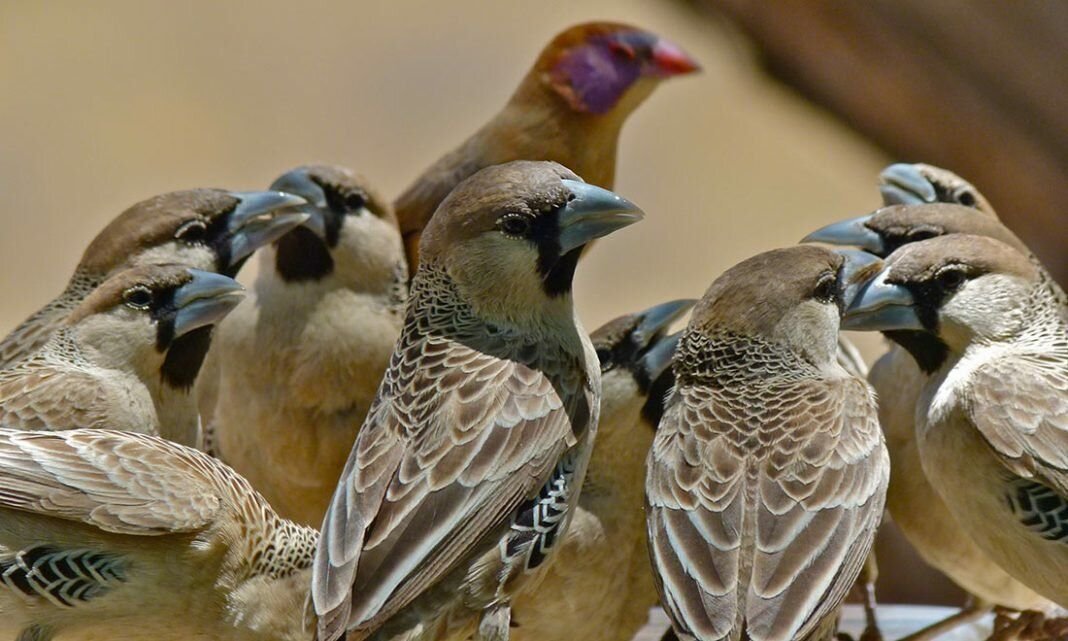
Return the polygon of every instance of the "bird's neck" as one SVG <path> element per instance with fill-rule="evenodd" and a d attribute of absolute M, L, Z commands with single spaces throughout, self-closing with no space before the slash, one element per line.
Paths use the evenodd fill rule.
<path fill-rule="evenodd" d="M 629 100 L 604 114 L 592 114 L 575 111 L 563 98 L 537 78 L 528 76 L 502 110 L 484 128 L 478 138 L 492 142 L 500 162 L 519 158 L 560 162 L 590 183 L 609 188 L 613 186 L 619 135 L 630 110 Z"/>
<path fill-rule="evenodd" d="M 758 337 L 741 335 L 728 332 L 710 335 L 689 330 L 680 341 L 673 367 L 680 386 L 692 383 L 721 387 L 748 386 L 767 384 L 787 384 L 821 378 L 820 369 L 784 346 Z"/>
<path fill-rule="evenodd" d="M 533 301 L 520 302 L 508 300 L 509 292 L 477 292 L 479 298 L 501 304 L 481 307 L 469 302 L 476 296 L 462 290 L 441 265 L 435 263 L 421 265 L 412 281 L 405 322 L 406 328 L 416 322 L 424 328 L 445 330 L 460 341 L 469 336 L 473 338 L 489 335 L 506 336 L 511 341 L 523 343 L 537 343 L 546 349 L 556 348 L 566 353 L 583 354 L 588 338 L 584 336 L 575 314 L 571 294 L 564 294 L 551 298 L 539 293 Z M 490 283 L 499 284 L 499 279 L 486 279 Z"/>

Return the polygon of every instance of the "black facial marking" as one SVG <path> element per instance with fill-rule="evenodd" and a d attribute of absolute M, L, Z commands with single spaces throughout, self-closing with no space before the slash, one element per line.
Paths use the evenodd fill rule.
<path fill-rule="evenodd" d="M 673 368 L 669 367 L 648 386 L 647 398 L 641 410 L 642 417 L 656 430 L 664 413 L 668 396 L 675 383 Z"/>
<path fill-rule="evenodd" d="M 204 326 L 191 331 L 173 340 L 170 345 L 161 368 L 161 377 L 164 382 L 171 387 L 183 390 L 191 388 L 199 372 L 210 345 L 213 326 Z"/>
<path fill-rule="evenodd" d="M 526 236 L 538 249 L 538 259 L 537 268 L 543 282 L 543 288 L 548 296 L 555 297 L 570 292 L 574 275 L 581 252 L 581 248 L 577 248 L 564 255 L 560 254 L 561 248 L 559 242 L 559 209 L 551 212 L 542 214 L 533 218 L 530 230 Z"/>
<path fill-rule="evenodd" d="M 334 268 L 334 262 L 327 246 L 311 231 L 304 227 L 298 227 L 281 238 L 276 244 L 276 255 L 275 268 L 280 277 L 287 282 L 295 282 L 317 280 L 331 273 Z M 328 215 L 328 219 L 336 217 Z"/>
<path fill-rule="evenodd" d="M 902 330 L 883 331 L 884 336 L 903 347 L 914 359 L 923 372 L 930 374 L 938 370 L 945 361 L 949 352 L 948 347 L 937 336 L 924 331 Z"/>
<path fill-rule="evenodd" d="M 206 222 L 206 226 L 203 234 L 197 233 L 188 233 L 188 239 L 178 239 L 182 242 L 192 245 L 201 244 L 211 248 L 216 258 L 216 271 L 229 277 L 234 277 L 243 265 L 247 257 L 234 265 L 230 265 L 231 250 L 230 246 L 231 234 L 229 230 L 229 220 L 232 213 L 239 203 L 235 202 L 232 208 L 224 214 L 216 216 L 211 220 Z"/>

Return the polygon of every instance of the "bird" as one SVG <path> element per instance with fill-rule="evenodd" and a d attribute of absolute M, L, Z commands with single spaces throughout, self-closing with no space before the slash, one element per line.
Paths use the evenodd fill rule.
<path fill-rule="evenodd" d="M 358 436 L 324 520 L 313 569 L 312 598 L 320 641 L 378 639 L 462 638 L 473 633 L 478 641 L 508 639 L 511 596 L 539 573 L 566 529 L 585 474 L 598 421 L 601 385 L 596 354 L 574 311 L 570 286 L 584 244 L 641 220 L 641 210 L 614 193 L 584 182 L 560 164 L 541 161 L 517 161 L 483 169 L 459 185 L 441 204 L 421 238 L 422 261 L 411 284 L 404 325 L 378 393 Z"/>
<path fill-rule="evenodd" d="M 57 430 L 75 428 L 107 428 L 155 434 L 194 447 L 199 443 L 199 418 L 192 386 L 210 342 L 212 326 L 237 305 L 243 295 L 243 288 L 232 278 L 175 264 L 137 266 L 118 272 L 95 289 L 77 306 L 38 351 L 0 372 L 0 426 L 30 430 Z"/>
<path fill-rule="evenodd" d="M 618 140 L 624 121 L 664 79 L 699 71 L 699 64 L 677 45 L 650 32 L 629 25 L 612 22 L 592 22 L 575 25 L 557 34 L 544 48 L 503 109 L 464 142 L 426 169 L 393 201 L 406 246 L 410 271 L 417 267 L 420 235 L 440 202 L 457 184 L 483 167 L 515 160 L 544 160 L 560 162 L 588 182 L 611 190 L 614 186 Z"/>
<path fill-rule="evenodd" d="M 853 294 L 850 283 L 853 273 L 873 263 L 816 246 L 801 245 L 758 254 L 732 267 L 715 280 L 695 308 L 676 350 L 672 366 L 675 383 L 647 459 L 646 507 L 649 547 L 663 606 L 679 639 L 781 640 L 833 638 L 840 606 L 865 562 L 882 515 L 890 465 L 877 420 L 874 394 L 864 380 L 847 372 L 836 360 L 840 313 Z"/>
<path fill-rule="evenodd" d="M 669 326 L 688 311 L 695 301 L 683 299 L 657 305 L 647 310 L 613 319 L 592 333 L 590 337 L 599 359 L 602 379 L 602 395 L 598 433 L 575 513 L 567 533 L 560 540 L 544 578 L 532 589 L 517 595 L 513 603 L 511 641 L 546 641 L 580 639 L 591 641 L 630 641 L 646 622 L 649 609 L 657 605 L 658 599 L 648 561 L 643 513 L 644 461 L 657 425 L 648 419 L 653 413 L 645 406 L 658 404 L 652 385 L 669 367 L 679 334 L 665 335 Z"/>
<path fill-rule="evenodd" d="M 976 599 L 975 603 L 931 632 L 937 632 L 970 620 L 995 604 L 1019 610 L 1055 611 L 1058 606 L 1014 578 L 988 556 L 959 524 L 923 472 L 916 436 L 915 407 L 927 377 L 907 351 L 895 344 L 871 368 L 869 379 L 879 398 L 879 415 L 894 470 L 887 496 L 888 510 L 906 538 L 928 564 L 942 572 Z M 974 208 L 953 204 L 934 203 L 930 204 L 888 206 L 864 216 L 829 225 L 809 235 L 805 240 L 856 246 L 884 258 L 903 245 L 949 234 L 968 234 L 993 238 L 1030 257 L 1055 300 L 1063 300 L 1064 294 L 1020 239 L 992 215 L 983 215 Z"/>
<path fill-rule="evenodd" d="M 401 238 L 390 205 L 378 196 L 365 179 L 340 166 L 312 165 L 295 168 L 277 179 L 270 188 L 298 195 L 310 203 L 302 209 L 311 219 L 260 251 L 258 275 L 248 297 L 217 328 L 197 393 L 214 453 L 249 480 L 283 517 L 316 527 L 320 525 L 356 435 L 387 366 L 402 325 L 408 274 Z"/>
<path fill-rule="evenodd" d="M 1023 584 L 1062 607 L 1068 607 L 1068 588 L 1063 579 L 1068 569 L 1068 386 L 1068 325 L 1030 257 L 993 238 L 953 233 L 904 246 L 889 256 L 881 270 L 864 286 L 844 316 L 844 326 L 859 330 L 883 331 L 911 354 L 927 377 L 916 405 L 916 439 L 924 473 L 960 525 L 992 560 Z"/>
<path fill-rule="evenodd" d="M 88 245 L 64 291 L 24 321 L 0 342 L 0 368 L 8 367 L 41 347 L 70 311 L 107 278 L 124 269 L 143 264 L 182 263 L 194 268 L 234 277 L 249 255 L 259 247 L 270 242 L 303 222 L 306 218 L 290 209 L 304 203 L 302 198 L 278 192 L 237 192 L 214 189 L 195 189 L 165 193 L 137 203 L 118 215 Z"/>
<path fill-rule="evenodd" d="M 123 639 L 129 641 L 208 639 L 236 641 L 312 641 L 313 629 L 303 619 L 318 531 L 281 519 L 245 479 L 214 458 L 196 450 L 151 435 L 104 429 L 77 429 L 53 432 L 0 429 L 0 612 L 0 634 L 21 641 L 50 641 L 54 639 Z"/>
<path fill-rule="evenodd" d="M 885 168 L 880 174 L 880 190 L 885 205 L 904 204 L 946 203 L 957 204 L 974 209 L 981 213 L 997 218 L 996 212 L 991 204 L 975 186 L 950 170 L 923 163 L 895 163 Z"/>

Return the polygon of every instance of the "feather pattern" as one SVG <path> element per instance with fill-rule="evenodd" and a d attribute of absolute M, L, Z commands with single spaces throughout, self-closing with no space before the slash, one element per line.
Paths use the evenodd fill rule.
<path fill-rule="evenodd" d="M 685 634 L 701 639 L 749 639 L 773 641 L 807 637 L 826 628 L 863 565 L 881 516 L 889 466 L 875 414 L 874 397 L 862 380 L 845 376 L 828 378 L 809 363 L 761 339 L 726 333 L 709 336 L 688 330 L 676 356 L 677 387 L 659 427 L 648 463 L 647 497 L 651 554 L 659 571 L 664 605 Z"/>
<path fill-rule="evenodd" d="M 324 524 L 312 590 L 321 628 L 338 635 L 342 629 L 370 630 L 383 623 L 485 546 L 501 545 L 531 566 L 537 550 L 544 551 L 562 508 L 584 472 L 588 449 L 563 460 L 565 453 L 591 438 L 596 422 L 595 386 L 599 385 L 592 348 L 579 355 L 481 321 L 462 300 L 443 270 L 424 268 L 415 279 L 405 326 L 377 397 L 362 428 Z M 531 537 L 528 523 L 540 536 Z"/>
<path fill-rule="evenodd" d="M 0 429 L 0 604 L 23 628 L 23 636 L 46 639 L 60 629 L 108 628 L 111 621 L 142 621 L 145 631 L 127 630 L 133 639 L 148 638 L 162 629 L 182 630 L 214 639 L 241 629 L 248 639 L 306 639 L 299 606 L 307 596 L 307 578 L 318 537 L 314 530 L 280 519 L 246 481 L 221 463 L 193 449 L 152 436 L 109 430 L 38 432 Z M 284 613 L 273 610 L 288 602 Z"/>

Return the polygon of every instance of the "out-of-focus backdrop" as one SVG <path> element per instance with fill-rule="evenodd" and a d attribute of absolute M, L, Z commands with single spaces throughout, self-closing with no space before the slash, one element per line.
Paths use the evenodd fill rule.
<path fill-rule="evenodd" d="M 614 19 L 638 24 L 678 42 L 703 64 L 704 73 L 668 82 L 628 121 L 622 140 L 616 190 L 647 209 L 646 221 L 599 244 L 581 267 L 577 291 L 582 317 L 591 328 L 616 315 L 675 297 L 698 297 L 721 270 L 758 251 L 791 244 L 819 225 L 869 211 L 879 204 L 875 175 L 891 159 L 832 117 L 761 73 L 754 44 L 728 22 L 681 3 L 626 0 L 511 2 L 385 0 L 350 2 L 260 0 L 255 2 L 113 0 L 98 2 L 0 2 L 0 332 L 5 332 L 62 289 L 87 242 L 106 222 L 130 204 L 160 192 L 191 187 L 263 188 L 289 167 L 312 161 L 337 162 L 369 176 L 387 195 L 396 195 L 417 173 L 486 120 L 503 104 L 544 43 L 564 26 L 588 19 Z M 937 581 L 922 579 L 904 593 L 887 582 L 884 594 L 894 600 L 954 602 L 959 596 Z M 884 575 L 913 577 L 918 561 L 884 561 Z M 869 357 L 878 353 L 878 341 L 866 336 L 861 340 Z"/>

